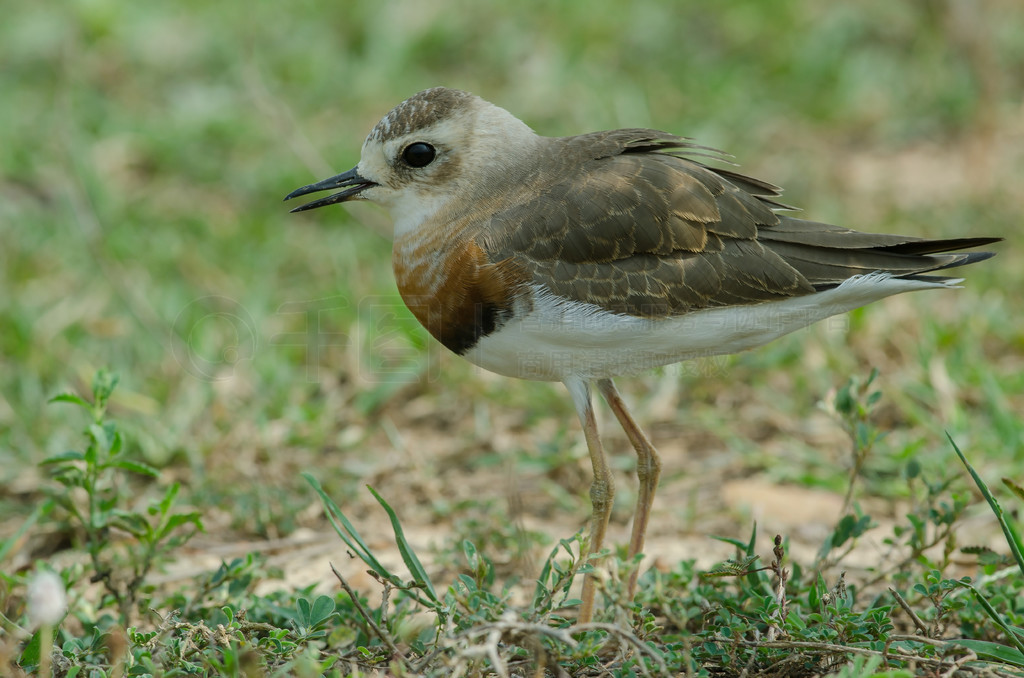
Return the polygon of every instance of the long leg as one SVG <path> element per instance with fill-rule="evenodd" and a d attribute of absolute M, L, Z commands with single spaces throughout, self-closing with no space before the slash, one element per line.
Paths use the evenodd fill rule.
<path fill-rule="evenodd" d="M 658 483 L 661 465 L 656 449 L 632 417 L 611 379 L 602 379 L 597 382 L 598 388 L 620 423 L 637 454 L 637 473 L 639 484 L 637 500 L 628 553 L 630 559 L 643 550 L 651 509 Z M 639 571 L 635 570 L 631 574 L 628 584 L 628 591 L 630 598 L 634 595 Z"/>
<path fill-rule="evenodd" d="M 592 509 L 588 555 L 601 550 L 609 522 L 614 494 L 614 486 L 612 477 L 607 465 L 598 431 L 588 382 L 575 377 L 569 377 L 564 382 L 572 397 L 582 425 L 593 467 L 594 477 L 590 490 Z M 578 617 L 578 623 L 587 623 L 592 620 L 596 588 L 596 580 L 592 574 L 587 574 L 584 580 L 581 605 Z"/>

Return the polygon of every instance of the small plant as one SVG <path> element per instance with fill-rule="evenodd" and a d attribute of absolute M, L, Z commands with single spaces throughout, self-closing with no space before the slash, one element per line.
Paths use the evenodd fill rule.
<path fill-rule="evenodd" d="M 760 552 L 756 525 L 747 539 L 719 538 L 737 548 L 733 559 L 704 573 L 687 561 L 666 572 L 654 567 L 642 574 L 636 597 L 628 600 L 620 573 L 638 565 L 612 553 L 600 569 L 601 620 L 586 624 L 572 624 L 574 582 L 587 567 L 579 534 L 555 545 L 533 583 L 504 578 L 492 555 L 508 553 L 506 540 L 461 539 L 455 578 L 445 581 L 427 571 L 402 528 L 398 511 L 370 489 L 389 521 L 404 568 L 386 566 L 317 482 L 307 475 L 337 533 L 381 587 L 376 605 L 335 571 L 340 591 L 323 595 L 313 584 L 298 590 L 257 593 L 256 585 L 274 577 L 258 554 L 235 559 L 192 581 L 186 589 L 161 595 L 145 588 L 146 575 L 201 526 L 198 514 L 173 511 L 178 486 L 170 486 L 142 512 L 127 508 L 130 476 L 154 477 L 157 471 L 129 457 L 123 435 L 107 415 L 117 376 L 100 371 L 90 401 L 71 394 L 54 398 L 86 409 L 90 417 L 84 448 L 45 460 L 58 483 L 19 535 L 40 520 L 61 519 L 74 528 L 88 557 L 60 574 L 73 584 L 84 572 L 103 585 L 98 599 L 72 585 L 69 598 L 73 624 L 63 622 L 61 605 L 42 627 L 12 599 L 15 615 L 0 618 L 14 641 L 0 642 L 0 656 L 19 657 L 9 665 L 17 676 L 44 672 L 48 662 L 54 673 L 109 671 L 111 675 L 348 675 L 373 672 L 444 677 L 454 675 L 735 675 L 945 675 L 1010 676 L 1024 669 L 1024 639 L 1021 585 L 1024 561 L 1019 530 L 974 469 L 963 461 L 996 515 L 1009 545 L 1008 556 L 977 546 L 958 550 L 979 556 L 979 578 L 953 577 L 954 533 L 970 497 L 951 490 L 956 477 L 934 481 L 911 460 L 904 475 L 914 501 L 905 523 L 895 528 L 889 555 L 871 583 L 819 568 L 826 558 L 830 567 L 841 563 L 855 540 L 874 525 L 854 502 L 835 525 L 811 569 L 791 557 L 788 541 L 776 535 L 769 554 Z M 862 425 L 849 427 L 855 450 L 865 451 L 882 437 L 865 418 L 878 393 L 849 387 L 847 411 Z M 131 626 L 125 622 L 144 604 L 152 613 Z M 1024 498 L 1016 481 L 1003 481 L 1015 498 Z M 113 606 L 121 613 L 121 626 L 101 609 Z M 873 584 L 890 579 L 893 585 L 886 594 Z M 16 574 L 6 579 L 17 586 L 25 578 Z M 0 555 L 13 547 L 0 543 Z"/>
<path fill-rule="evenodd" d="M 964 643 L 980 654 L 990 655 L 1003 662 L 1024 668 L 1024 629 L 1012 626 L 990 601 L 978 586 L 965 578 L 954 583 L 969 591 L 990 619 L 1004 634 L 1005 645 L 980 641 Z M 1012 557 L 1013 564 L 1008 569 L 1016 567 L 1020 575 L 1024 575 L 1024 542 L 1018 529 L 1010 520 L 986 482 L 968 461 L 966 457 L 950 436 L 948 436 L 953 448 L 989 505 L 1002 531 Z M 1003 483 L 1017 499 L 1024 499 L 1024 492 L 1020 486 L 1011 479 L 1003 478 Z"/>
<path fill-rule="evenodd" d="M 148 575 L 163 555 L 184 543 L 203 528 L 199 512 L 174 512 L 173 508 L 180 486 L 175 482 L 143 512 L 128 508 L 130 500 L 125 474 L 135 474 L 155 478 L 160 474 L 151 466 L 130 458 L 123 435 L 114 423 L 106 418 L 110 398 L 119 380 L 117 373 L 100 370 L 93 379 L 91 403 L 75 394 L 66 393 L 54 397 L 50 402 L 70 403 L 86 410 L 91 420 L 84 432 L 87 443 L 84 450 L 72 450 L 45 459 L 41 464 L 50 468 L 52 476 L 61 487 L 48 490 L 50 501 L 65 510 L 72 528 L 80 532 L 82 543 L 89 555 L 93 570 L 92 581 L 102 582 L 109 597 L 103 602 L 116 605 L 123 625 L 128 624 L 139 601 L 140 590 Z"/>
<path fill-rule="evenodd" d="M 954 475 L 934 480 L 926 475 L 915 462 L 910 461 L 905 474 L 912 499 L 912 509 L 905 514 L 906 523 L 894 525 L 892 536 L 882 540 L 892 548 L 892 552 L 901 554 L 899 560 L 889 567 L 879 570 L 876 576 L 865 584 L 870 586 L 890 576 L 899 582 L 905 581 L 910 577 L 919 575 L 923 566 L 928 571 L 944 572 L 951 565 L 956 548 L 956 532 L 961 518 L 969 503 L 969 498 L 965 493 L 950 490 L 958 478 Z M 942 549 L 936 553 L 934 548 L 941 545 Z"/>
<path fill-rule="evenodd" d="M 830 405 L 834 413 L 839 419 L 851 440 L 851 464 L 846 494 L 841 514 L 846 516 L 851 506 L 856 480 L 860 473 L 875 444 L 886 435 L 871 422 L 872 412 L 882 396 L 881 390 L 872 390 L 872 385 L 880 373 L 876 367 L 864 382 L 852 376 L 836 393 Z"/>

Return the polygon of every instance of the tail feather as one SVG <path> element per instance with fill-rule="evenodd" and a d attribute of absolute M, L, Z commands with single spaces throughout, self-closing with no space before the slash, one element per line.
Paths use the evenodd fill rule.
<path fill-rule="evenodd" d="M 994 252 L 962 252 L 958 250 L 993 244 L 1003 239 L 987 237 L 940 239 L 925 239 L 899 235 L 864 233 L 822 223 L 783 217 L 778 225 L 760 229 L 758 240 L 798 271 L 817 289 L 828 289 L 853 276 L 881 272 L 908 279 L 941 282 L 943 278 L 921 275 L 929 272 L 972 264 L 994 256 Z"/>

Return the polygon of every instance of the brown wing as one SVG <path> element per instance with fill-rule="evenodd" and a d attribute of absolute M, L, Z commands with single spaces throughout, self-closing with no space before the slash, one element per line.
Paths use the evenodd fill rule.
<path fill-rule="evenodd" d="M 777 214 L 779 189 L 765 182 L 672 154 L 704 150 L 679 137 L 649 130 L 623 130 L 552 140 L 551 164 L 558 170 L 542 175 L 558 179 L 537 187 L 537 197 L 497 213 L 484 228 L 483 246 L 491 261 L 516 265 L 527 277 L 561 297 L 593 303 L 609 311 L 639 316 L 659 316 L 727 305 L 748 304 L 807 294 L 835 285 L 856 274 L 883 271 L 906 276 L 976 260 L 980 254 L 933 254 L 989 242 L 993 239 L 927 241 L 904 236 L 863 233 Z"/>

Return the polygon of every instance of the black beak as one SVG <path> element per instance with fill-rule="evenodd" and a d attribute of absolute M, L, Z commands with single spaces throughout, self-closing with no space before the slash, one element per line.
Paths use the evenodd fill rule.
<path fill-rule="evenodd" d="M 341 188 L 347 189 L 337 193 L 311 202 L 292 209 L 291 212 L 298 212 L 317 208 L 354 199 L 364 190 L 378 184 L 361 177 L 355 168 L 330 178 L 296 189 L 283 199 L 286 200 L 316 192 Z"/>

